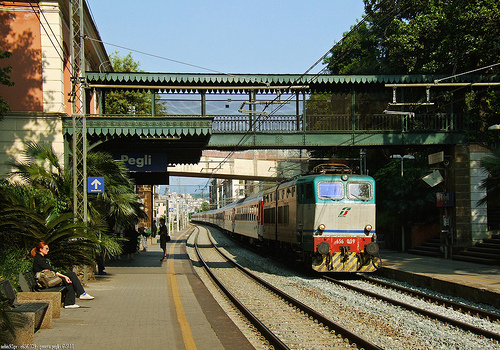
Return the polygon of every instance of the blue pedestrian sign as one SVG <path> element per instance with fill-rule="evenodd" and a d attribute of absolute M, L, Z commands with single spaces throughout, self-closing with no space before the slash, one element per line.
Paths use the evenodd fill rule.
<path fill-rule="evenodd" d="M 104 191 L 104 177 L 88 177 L 87 182 L 87 193 L 103 193 Z"/>

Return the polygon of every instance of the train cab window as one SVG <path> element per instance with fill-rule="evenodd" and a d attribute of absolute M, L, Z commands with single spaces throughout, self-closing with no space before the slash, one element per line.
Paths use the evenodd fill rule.
<path fill-rule="evenodd" d="M 352 182 L 348 184 L 348 197 L 349 199 L 360 200 L 371 200 L 373 196 L 372 186 L 370 183 L 364 182 Z"/>
<path fill-rule="evenodd" d="M 343 184 L 339 182 L 320 182 L 318 185 L 318 197 L 321 199 L 329 199 L 336 200 L 341 199 L 344 197 L 343 188 Z"/>

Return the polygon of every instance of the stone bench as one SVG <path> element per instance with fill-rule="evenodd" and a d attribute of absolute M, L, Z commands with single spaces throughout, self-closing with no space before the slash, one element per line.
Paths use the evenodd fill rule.
<path fill-rule="evenodd" d="M 2 280 L 0 283 L 0 298 L 5 301 L 4 310 L 13 323 L 18 325 L 15 329 L 15 333 L 12 340 L 12 344 L 16 345 L 29 344 L 33 344 L 34 338 L 34 333 L 41 328 L 51 328 L 52 324 L 52 305 L 50 300 L 38 300 L 38 302 L 33 302 L 26 300 L 17 300 L 15 292 L 9 280 Z M 8 336 L 12 336 L 9 332 Z"/>
<path fill-rule="evenodd" d="M 60 318 L 60 310 L 62 303 L 62 296 L 67 290 L 66 286 L 62 286 L 64 285 L 43 289 L 38 286 L 34 273 L 31 271 L 26 271 L 19 274 L 19 283 L 22 291 L 17 293 L 17 299 L 25 301 L 50 300 L 52 305 L 52 318 Z"/>

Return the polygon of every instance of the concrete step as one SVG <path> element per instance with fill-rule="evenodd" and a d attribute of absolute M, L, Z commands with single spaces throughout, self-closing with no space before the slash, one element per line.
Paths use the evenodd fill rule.
<path fill-rule="evenodd" d="M 433 249 L 421 249 L 421 247 L 415 247 L 417 248 L 408 249 L 407 252 L 411 254 L 426 256 L 437 257 L 442 257 L 442 254 L 440 250 L 438 248 L 437 250 Z"/>
<path fill-rule="evenodd" d="M 499 262 L 495 260 L 490 259 L 486 259 L 478 257 L 471 256 L 467 256 L 460 254 L 455 254 L 457 255 L 453 255 L 452 259 L 454 260 L 468 262 L 481 264 L 488 265 L 499 265 Z"/>
<path fill-rule="evenodd" d="M 486 247 L 481 247 L 475 246 L 468 249 L 469 252 L 476 252 L 481 253 L 496 254 L 500 259 L 500 250 L 498 249 Z"/>
<path fill-rule="evenodd" d="M 463 251 L 457 254 L 460 256 L 475 257 L 479 258 L 486 259 L 496 260 L 500 262 L 500 255 L 497 253 L 489 253 L 467 250 L 468 251 Z"/>

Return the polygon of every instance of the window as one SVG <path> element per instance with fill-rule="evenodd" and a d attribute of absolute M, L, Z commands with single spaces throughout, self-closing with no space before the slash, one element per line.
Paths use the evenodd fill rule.
<path fill-rule="evenodd" d="M 289 224 L 289 205 L 285 205 L 287 206 L 284 206 L 283 221 L 284 219 L 283 223 L 285 224 Z"/>
<path fill-rule="evenodd" d="M 348 198 L 350 199 L 361 200 L 371 200 L 373 196 L 372 191 L 372 186 L 370 183 L 364 182 L 352 182 L 348 184 Z"/>
<path fill-rule="evenodd" d="M 271 224 L 275 223 L 275 220 L 276 208 L 268 208 L 264 209 L 264 223 L 267 224 Z"/>
<path fill-rule="evenodd" d="M 313 184 L 311 183 L 307 183 L 305 187 L 305 198 L 308 199 L 314 199 L 314 195 Z"/>
<path fill-rule="evenodd" d="M 344 197 L 343 190 L 343 184 L 339 182 L 320 182 L 318 185 L 318 197 L 321 199 L 329 199 L 336 200 L 341 199 Z"/>

